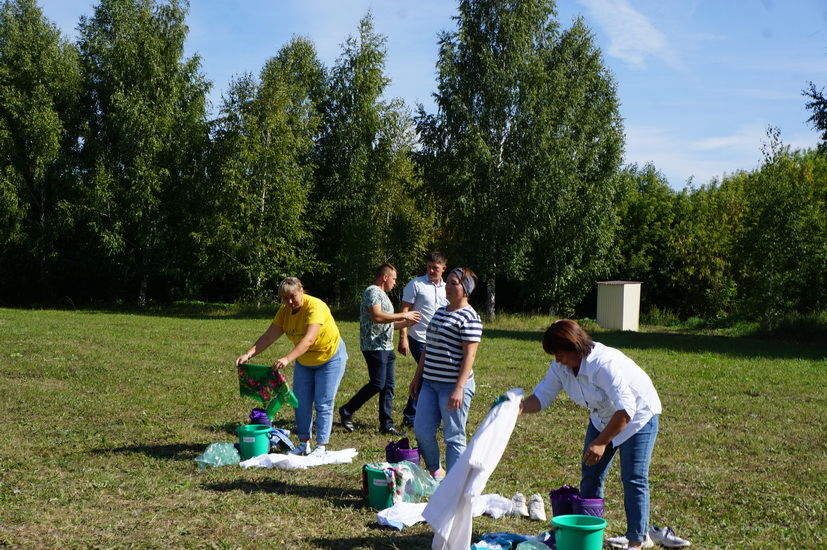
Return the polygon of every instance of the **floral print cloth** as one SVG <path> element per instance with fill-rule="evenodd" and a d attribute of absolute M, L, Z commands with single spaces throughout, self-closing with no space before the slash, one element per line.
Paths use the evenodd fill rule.
<path fill-rule="evenodd" d="M 270 421 L 285 403 L 295 408 L 298 406 L 298 400 L 290 389 L 285 377 L 281 372 L 269 366 L 246 363 L 238 366 L 239 388 L 240 395 L 253 398 L 263 403 Z"/>

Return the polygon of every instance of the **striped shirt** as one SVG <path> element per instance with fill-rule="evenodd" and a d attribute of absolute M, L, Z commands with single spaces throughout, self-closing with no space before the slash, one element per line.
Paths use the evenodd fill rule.
<path fill-rule="evenodd" d="M 427 329 L 426 338 L 423 378 L 428 380 L 451 383 L 457 381 L 459 372 L 463 357 L 463 342 L 480 342 L 482 333 L 482 323 L 476 312 L 470 305 L 457 310 L 449 312 L 445 306 L 436 311 Z M 474 375 L 471 371 L 469 378 Z"/>

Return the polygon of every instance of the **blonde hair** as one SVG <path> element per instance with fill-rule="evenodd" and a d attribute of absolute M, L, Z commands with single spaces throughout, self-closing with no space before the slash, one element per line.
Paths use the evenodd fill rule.
<path fill-rule="evenodd" d="M 278 292 L 279 296 L 283 296 L 287 294 L 290 294 L 296 290 L 302 290 L 303 288 L 302 282 L 296 277 L 287 277 L 281 281 L 278 288 Z"/>

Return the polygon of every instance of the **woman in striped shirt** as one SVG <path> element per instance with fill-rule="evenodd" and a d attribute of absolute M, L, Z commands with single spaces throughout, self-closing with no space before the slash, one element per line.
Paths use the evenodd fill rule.
<path fill-rule="evenodd" d="M 443 423 L 443 436 L 446 449 L 445 465 L 449 471 L 466 447 L 465 429 L 469 407 L 475 390 L 473 364 L 482 332 L 482 323 L 476 312 L 470 305 L 468 299 L 476 286 L 477 278 L 471 270 L 466 268 L 454 268 L 447 277 L 445 290 L 448 305 L 436 311 L 427 329 L 425 347 L 420 359 L 417 370 L 410 385 L 410 396 L 417 400 L 417 412 L 414 427 L 419 449 L 427 468 L 435 478 L 444 477 L 445 473 L 441 466 L 439 445 L 436 436 L 439 425 Z"/>

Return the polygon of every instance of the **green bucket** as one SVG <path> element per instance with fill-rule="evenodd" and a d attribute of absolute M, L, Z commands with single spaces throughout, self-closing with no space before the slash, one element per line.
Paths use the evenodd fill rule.
<path fill-rule="evenodd" d="M 602 518 L 586 515 L 560 515 L 552 518 L 552 524 L 555 528 L 555 538 L 557 550 L 601 550 L 603 546 L 603 531 L 608 523 Z"/>
<path fill-rule="evenodd" d="M 367 489 L 368 504 L 373 508 L 380 511 L 393 506 L 391 487 L 383 469 L 376 468 L 368 464 L 364 466 L 365 481 Z"/>
<path fill-rule="evenodd" d="M 242 460 L 246 460 L 250 458 L 268 453 L 270 448 L 270 443 L 269 434 L 271 430 L 269 426 L 257 424 L 251 424 L 237 427 L 240 443 L 240 455 Z"/>

